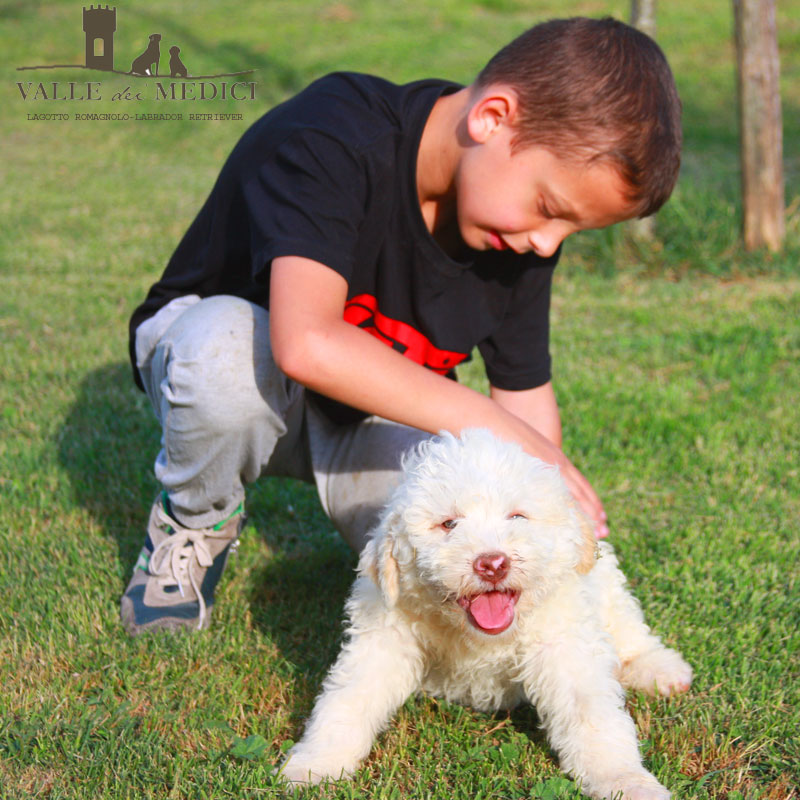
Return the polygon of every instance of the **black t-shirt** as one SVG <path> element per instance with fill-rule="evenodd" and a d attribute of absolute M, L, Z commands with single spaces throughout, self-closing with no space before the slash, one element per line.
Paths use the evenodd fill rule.
<path fill-rule="evenodd" d="M 164 273 L 130 319 L 131 356 L 134 361 L 135 328 L 173 298 L 187 294 L 240 296 L 269 309 L 269 277 L 272 258 L 291 255 L 317 260 L 341 274 L 349 284 L 344 319 L 363 328 L 408 357 L 445 375 L 479 346 L 491 385 L 510 390 L 533 388 L 549 381 L 548 319 L 551 277 L 559 254 L 545 260 L 532 253 L 520 256 L 510 251 L 464 251 L 460 261 L 447 256 L 428 231 L 419 208 L 416 183 L 416 160 L 423 129 L 436 99 L 462 87 L 445 81 L 427 80 L 400 86 L 366 75 L 339 72 L 320 79 L 292 99 L 272 109 L 245 133 L 227 160 L 208 199 L 173 254 Z"/>

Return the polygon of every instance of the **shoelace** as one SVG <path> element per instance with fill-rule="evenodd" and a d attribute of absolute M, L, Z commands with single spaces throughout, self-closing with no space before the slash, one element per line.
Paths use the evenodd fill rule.
<path fill-rule="evenodd" d="M 193 529 L 184 528 L 159 507 L 157 513 L 159 521 L 172 528 L 174 532 L 161 542 L 154 550 L 150 559 L 148 569 L 151 575 L 157 577 L 161 586 L 177 584 L 181 596 L 185 597 L 183 585 L 188 580 L 199 602 L 199 619 L 197 629 L 201 630 L 206 614 L 206 604 L 194 577 L 193 568 L 196 564 L 206 569 L 212 565 L 213 559 L 205 540 L 209 538 L 225 539 L 230 537 L 230 533 L 209 528 Z"/>

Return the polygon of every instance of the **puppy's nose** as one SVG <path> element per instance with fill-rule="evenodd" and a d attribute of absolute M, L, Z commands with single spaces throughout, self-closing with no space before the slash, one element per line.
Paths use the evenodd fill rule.
<path fill-rule="evenodd" d="M 473 569 L 475 573 L 485 580 L 493 583 L 497 583 L 504 579 L 508 573 L 510 564 L 508 556 L 501 552 L 482 553 L 473 561 Z"/>

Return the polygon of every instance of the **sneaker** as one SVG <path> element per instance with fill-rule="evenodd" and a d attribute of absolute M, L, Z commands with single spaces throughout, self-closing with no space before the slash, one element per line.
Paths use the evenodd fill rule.
<path fill-rule="evenodd" d="M 242 504 L 228 517 L 211 528 L 186 529 L 172 517 L 167 494 L 163 490 L 152 506 L 148 526 L 148 534 L 121 602 L 121 619 L 126 630 L 132 635 L 151 629 L 176 629 L 189 626 L 198 630 L 209 627 L 215 588 L 225 567 L 228 557 L 238 546 L 238 537 L 246 521 Z"/>

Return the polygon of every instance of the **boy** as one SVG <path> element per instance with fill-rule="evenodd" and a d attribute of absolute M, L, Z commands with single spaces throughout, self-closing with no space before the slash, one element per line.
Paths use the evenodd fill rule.
<path fill-rule="evenodd" d="M 360 551 L 372 521 L 399 475 L 399 455 L 416 441 L 442 430 L 485 427 L 559 467 L 573 494 L 604 537 L 608 532 L 601 503 L 589 484 L 561 451 L 561 426 L 550 374 L 548 314 L 551 277 L 565 236 L 655 212 L 672 192 L 680 162 L 680 105 L 670 70 L 660 49 L 646 36 L 617 21 L 580 19 L 555 20 L 534 27 L 498 53 L 468 88 L 434 79 L 398 86 L 366 75 L 336 74 L 321 79 L 256 122 L 233 149 L 207 201 L 131 323 L 131 353 L 136 381 L 148 394 L 164 430 L 155 471 L 164 489 L 153 504 L 144 547 L 122 601 L 122 621 L 133 635 L 149 628 L 205 627 L 224 563 L 243 523 L 244 485 L 263 475 L 282 474 L 315 482 L 325 511 L 350 545 Z M 449 379 L 477 345 L 486 364 L 492 394 L 489 398 Z"/>

